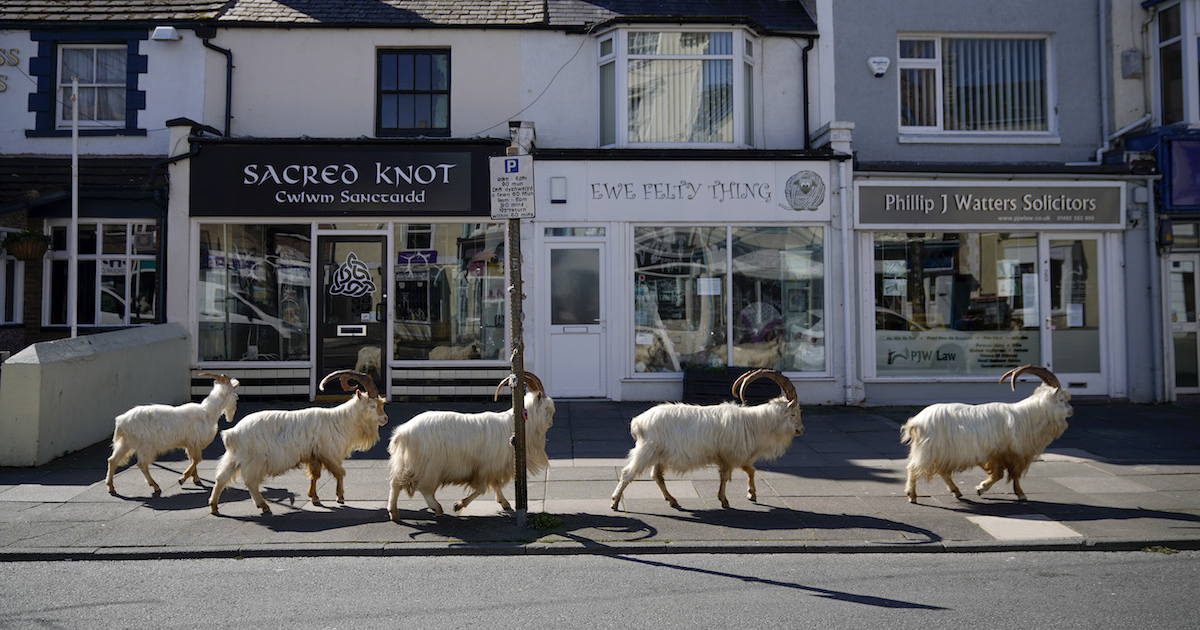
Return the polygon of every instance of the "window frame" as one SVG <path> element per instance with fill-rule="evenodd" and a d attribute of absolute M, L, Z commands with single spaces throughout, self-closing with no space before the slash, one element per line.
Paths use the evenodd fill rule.
<path fill-rule="evenodd" d="M 165 321 L 163 294 L 164 280 L 159 262 L 162 249 L 163 223 L 153 219 L 117 219 L 87 218 L 79 221 L 78 228 L 82 230 L 89 225 L 96 233 L 96 251 L 92 253 L 79 253 L 76 260 L 96 263 L 90 283 L 93 288 L 94 302 L 90 322 L 84 323 L 82 313 L 77 313 L 77 327 L 90 329 L 121 328 L 153 325 Z M 103 261 L 122 261 L 124 281 L 124 312 L 119 323 L 102 323 L 102 298 L 104 294 L 104 277 L 113 273 L 105 273 Z M 134 300 L 133 262 L 154 262 L 154 312 L 148 321 L 133 322 L 131 304 Z M 70 326 L 70 313 L 66 313 L 65 322 L 53 322 L 52 296 L 56 294 L 54 262 L 69 262 L 70 258 L 67 246 L 55 246 L 49 251 L 43 263 L 43 289 L 41 325 L 48 328 Z M 126 229 L 123 252 L 104 252 L 105 227 L 121 225 Z M 144 233 L 147 226 L 152 226 L 156 235 L 152 253 L 137 253 L 135 247 L 136 234 Z M 63 219 L 47 220 L 46 229 L 58 240 L 55 229 L 61 229 L 64 238 L 69 238 L 70 221 Z M 77 279 L 77 291 L 88 281 L 81 273 Z"/>
<path fill-rule="evenodd" d="M 70 98 L 68 93 L 72 86 L 71 77 L 67 77 L 64 67 L 67 50 L 93 50 L 92 64 L 94 73 L 98 62 L 96 51 L 105 50 L 117 50 L 122 52 L 124 57 L 120 81 L 102 82 L 94 76 L 92 81 L 79 83 L 80 94 L 89 89 L 96 90 L 117 88 L 126 92 L 127 58 L 127 46 L 123 44 L 95 43 L 63 43 L 58 46 L 56 58 L 56 72 L 57 88 L 55 93 L 57 100 L 54 109 L 55 125 L 57 129 L 70 129 L 73 123 L 72 119 L 64 115 L 64 110 L 67 106 L 66 99 Z M 95 116 L 100 109 L 100 98 L 92 98 L 91 111 L 80 109 L 78 123 L 81 128 L 119 128 L 124 126 L 126 109 L 122 103 L 121 112 L 118 118 L 99 118 Z M 127 96 L 123 94 L 122 101 Z"/>
<path fill-rule="evenodd" d="M 753 114 L 761 107 L 760 52 L 762 45 L 760 39 L 746 28 L 736 26 L 714 27 L 696 26 L 620 28 L 601 33 L 596 36 L 597 146 L 607 148 L 754 148 L 761 124 Z M 730 64 L 732 92 L 729 101 L 734 114 L 730 122 L 732 137 L 731 142 L 634 142 L 629 140 L 629 71 L 631 59 L 664 60 L 727 60 Z M 631 33 L 730 33 L 732 50 L 727 54 L 681 55 L 646 55 L 629 53 L 629 41 Z"/>
<path fill-rule="evenodd" d="M 378 137 L 411 137 L 416 136 L 447 137 L 451 136 L 452 114 L 452 57 L 450 48 L 421 48 L 381 47 L 376 50 L 375 83 L 375 132 Z M 382 118 L 384 107 L 383 103 L 385 92 L 383 85 L 383 63 L 385 55 L 441 55 L 445 57 L 445 89 L 435 89 L 431 86 L 429 90 L 403 90 L 399 88 L 387 90 L 385 94 L 443 96 L 446 102 L 446 123 L 444 127 L 393 127 L 385 127 Z M 431 119 L 435 117 L 431 107 Z"/>
<path fill-rule="evenodd" d="M 1057 81 L 1054 58 L 1054 40 L 1052 35 L 1043 33 L 990 33 L 982 35 L 962 34 L 900 33 L 897 37 L 895 54 L 897 59 L 896 104 L 898 138 L 899 142 L 960 143 L 994 143 L 1051 144 L 1059 142 Z M 995 131 L 946 129 L 945 81 L 943 59 L 946 40 L 1015 40 L 1037 40 L 1042 42 L 1044 63 L 1042 70 L 1044 81 L 1042 88 L 1045 100 L 1046 126 L 1045 130 L 1001 130 Z M 900 78 L 905 70 L 933 70 L 936 102 L 936 123 L 931 126 L 905 125 L 903 117 L 903 92 Z M 905 42 L 924 42 L 933 42 L 935 52 L 932 58 L 903 57 L 901 52 Z"/>
<path fill-rule="evenodd" d="M 29 74 L 37 83 L 37 90 L 29 94 L 28 111 L 34 114 L 34 127 L 24 131 L 27 138 L 52 137 L 70 137 L 72 133 L 70 121 L 61 121 L 60 89 L 61 48 L 86 46 L 117 47 L 124 46 L 126 55 L 124 117 L 119 120 L 89 125 L 81 121 L 79 135 L 84 137 L 97 136 L 146 136 L 147 130 L 139 127 L 139 112 L 146 110 L 146 92 L 137 88 L 142 76 L 148 72 L 148 56 L 139 53 L 141 42 L 149 38 L 147 29 L 134 29 L 122 31 L 30 31 L 30 37 L 37 47 L 37 53 L 29 58 Z"/>
<path fill-rule="evenodd" d="M 25 263 L 5 251 L 0 256 L 0 325 L 15 325 L 23 323 L 24 295 L 24 279 Z M 0 241 L 9 234 L 21 231 L 15 228 L 0 228 Z M 11 319 L 6 315 L 11 309 L 12 315 Z M 7 300 L 9 295 L 13 296 L 11 303 Z M 9 281 L 10 275 L 12 279 L 11 286 Z"/>

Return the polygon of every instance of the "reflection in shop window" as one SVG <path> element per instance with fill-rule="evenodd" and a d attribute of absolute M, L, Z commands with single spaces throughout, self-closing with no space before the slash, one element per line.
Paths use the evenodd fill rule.
<path fill-rule="evenodd" d="M 395 290 L 392 297 L 395 313 L 393 359 L 442 361 L 502 358 L 505 344 L 506 301 L 504 259 L 504 226 L 500 223 L 397 224 L 395 242 L 403 245 L 396 254 L 395 275 Z"/>
<path fill-rule="evenodd" d="M 198 356 L 201 361 L 255 360 L 268 361 L 308 360 L 309 356 L 309 311 L 311 276 L 311 242 L 309 225 L 269 225 L 203 224 L 199 227 L 200 238 L 198 292 Z"/>
<path fill-rule="evenodd" d="M 824 331 L 823 238 L 820 228 L 645 227 L 635 229 L 635 372 L 677 372 L 688 367 L 766 367 L 787 371 L 825 372 Z M 730 295 L 732 299 L 732 321 L 726 319 Z M 725 272 L 732 261 L 732 275 Z"/>
<path fill-rule="evenodd" d="M 1037 237 L 1032 233 L 875 233 L 874 238 L 874 269 L 876 369 L 879 376 L 926 374 L 1002 374 L 1013 366 L 1039 362 L 1040 352 L 1037 258 Z"/>
<path fill-rule="evenodd" d="M 158 276 L 157 272 L 158 228 L 156 222 L 129 222 L 117 220 L 78 223 L 78 247 L 76 323 L 81 327 L 114 327 L 156 323 L 157 319 Z M 69 270 L 68 242 L 69 222 L 52 221 L 50 225 L 52 240 L 47 291 L 49 301 L 45 316 L 47 325 L 66 325 L 70 323 L 68 298 Z"/>

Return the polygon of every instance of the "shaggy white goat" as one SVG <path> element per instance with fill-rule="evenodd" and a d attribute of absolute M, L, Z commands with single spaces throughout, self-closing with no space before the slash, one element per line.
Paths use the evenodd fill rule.
<path fill-rule="evenodd" d="M 390 487 L 388 511 L 392 520 L 398 520 L 397 498 L 402 489 L 409 495 L 420 492 L 433 512 L 440 516 L 444 510 L 433 493 L 445 485 L 464 485 L 473 489 L 469 495 L 454 504 L 453 509 L 458 512 L 491 487 L 498 503 L 507 511 L 512 508 L 503 495 L 502 488 L 515 477 L 515 456 L 512 440 L 514 436 L 514 414 L 511 408 L 503 412 L 464 413 L 445 411 L 431 411 L 420 414 L 395 429 L 388 447 L 390 455 Z M 524 397 L 526 470 L 535 475 L 549 465 L 545 447 L 546 433 L 552 424 L 555 408 L 553 399 L 545 395 L 541 381 L 526 371 L 525 380 L 529 388 Z M 511 381 L 511 376 L 500 383 L 495 393 L 498 398 L 500 389 Z"/>
<path fill-rule="evenodd" d="M 386 398 L 379 396 L 375 384 L 367 375 L 350 370 L 340 370 L 327 375 L 320 383 L 321 391 L 330 380 L 339 379 L 344 389 L 352 382 L 366 391 L 356 390 L 349 400 L 334 408 L 315 407 L 296 410 L 266 410 L 249 414 L 234 427 L 221 432 L 226 451 L 218 463 L 216 479 L 209 502 L 211 513 L 218 514 L 219 497 L 224 487 L 240 476 L 263 514 L 270 514 L 271 510 L 258 489 L 264 479 L 306 464 L 310 483 L 308 494 L 314 505 L 321 505 L 315 489 L 322 465 L 335 476 L 337 501 L 344 504 L 343 479 L 346 471 L 340 463 L 354 451 L 370 449 L 379 440 L 379 427 L 388 422 L 384 409 Z"/>
<path fill-rule="evenodd" d="M 236 391 L 240 381 L 222 375 L 203 373 L 199 375 L 214 378 L 213 388 L 201 403 L 190 402 L 177 406 L 162 404 L 151 404 L 137 406 L 116 417 L 112 453 L 108 460 L 107 485 L 109 493 L 115 495 L 114 478 L 115 469 L 128 461 L 136 451 L 137 465 L 156 495 L 162 490 L 150 475 L 149 467 L 162 453 L 181 448 L 185 451 L 191 463 L 177 482 L 182 485 L 190 475 L 197 485 L 201 485 L 197 470 L 203 450 L 215 437 L 221 415 L 229 422 L 234 421 L 238 399 Z"/>
<path fill-rule="evenodd" d="M 928 480 L 935 475 L 940 476 L 950 491 L 959 499 L 962 495 L 950 476 L 978 465 L 990 475 L 975 488 L 980 495 L 1003 478 L 1006 470 L 1019 500 L 1027 499 L 1019 484 L 1020 478 L 1048 444 L 1062 435 L 1073 412 L 1070 393 L 1062 389 L 1058 379 L 1048 370 L 1040 366 L 1026 365 L 1011 370 L 1001 377 L 1000 384 L 1008 379 L 1014 392 L 1016 378 L 1027 372 L 1044 380 L 1027 399 L 1012 403 L 995 402 L 977 405 L 958 403 L 941 403 L 928 406 L 907 421 L 901 429 L 902 442 L 910 447 L 905 491 L 911 503 L 916 503 L 916 484 L 919 477 Z"/>
<path fill-rule="evenodd" d="M 429 360 L 466 360 L 476 358 L 479 354 L 480 346 L 478 341 L 464 346 L 439 346 L 432 348 L 428 356 Z"/>
<path fill-rule="evenodd" d="M 635 442 L 612 497 L 611 509 L 617 510 L 625 487 L 648 468 L 652 468 L 652 476 L 670 506 L 678 508 L 679 504 L 666 488 L 664 472 L 669 470 L 681 473 L 709 465 L 717 464 L 720 477 L 718 497 L 723 507 L 729 507 L 725 489 L 735 467 L 748 473 L 748 499 L 756 502 L 755 471 L 754 465 L 758 460 L 778 458 L 804 430 L 795 388 L 781 373 L 772 369 L 758 369 L 742 374 L 733 385 L 734 394 L 744 401 L 745 386 L 760 378 L 768 378 L 780 386 L 783 395 L 762 404 L 751 406 L 730 402 L 707 406 L 678 403 L 660 403 L 632 419 L 630 430 Z"/>
<path fill-rule="evenodd" d="M 372 372 L 378 375 L 382 375 L 382 352 L 380 346 L 365 346 L 359 349 L 356 360 L 354 371 L 369 375 Z"/>

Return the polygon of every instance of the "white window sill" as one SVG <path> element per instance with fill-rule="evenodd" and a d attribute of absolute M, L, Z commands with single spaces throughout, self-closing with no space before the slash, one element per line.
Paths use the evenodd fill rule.
<path fill-rule="evenodd" d="M 899 144 L 966 144 L 989 145 L 1005 144 L 1012 145 L 1061 145 L 1061 138 L 1055 135 L 1044 134 L 1028 135 L 990 134 L 986 135 L 978 134 L 909 134 L 901 133 L 898 137 Z"/>

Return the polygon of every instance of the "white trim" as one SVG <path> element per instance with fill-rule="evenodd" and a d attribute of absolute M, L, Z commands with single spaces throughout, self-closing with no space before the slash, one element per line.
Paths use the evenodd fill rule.
<path fill-rule="evenodd" d="M 1019 145 L 1059 145 L 1063 142 L 1060 137 L 1052 134 L 1030 135 L 1024 135 L 996 132 L 987 135 L 975 133 L 949 132 L 923 132 L 911 133 L 901 132 L 896 139 L 899 144 L 981 144 L 996 145 L 1000 144 Z"/>

